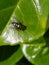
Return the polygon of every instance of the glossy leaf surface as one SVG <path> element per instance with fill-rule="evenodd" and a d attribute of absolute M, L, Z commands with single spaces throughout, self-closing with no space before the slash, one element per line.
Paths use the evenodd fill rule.
<path fill-rule="evenodd" d="M 17 4 L 15 9 L 11 17 L 10 17 L 9 21 L 5 29 L 4 30 L 2 34 L 2 36 L 4 39 L 6 43 L 8 42 L 12 44 L 23 43 L 23 42 L 29 42 L 33 40 L 35 40 L 37 39 L 45 33 L 45 28 L 46 28 L 47 14 L 46 11 L 43 9 L 43 7 L 45 8 L 45 6 L 43 5 L 43 3 L 45 4 L 46 3 L 47 5 L 46 6 L 48 6 L 48 4 L 47 3 L 46 0 L 42 2 L 42 1 L 40 2 L 39 0 L 36 1 L 36 0 L 34 1 L 34 0 L 30 0 L 28 1 L 28 0 L 20 0 L 17 5 Z M 12 25 L 12 22 L 16 22 L 16 23 L 22 23 L 17 25 L 17 26 L 14 26 Z M 24 26 L 26 26 L 26 29 L 23 31 L 24 27 L 22 27 L 22 25 Z M 20 28 L 18 29 L 18 27 Z M 21 24 L 23 24 L 21 25 Z M 18 25 L 20 25 L 18 26 Z M 28 4 L 27 4 L 28 3 Z M 43 12 L 44 12 L 44 13 Z"/>
<path fill-rule="evenodd" d="M 49 46 L 47 46 L 43 40 L 41 41 L 40 42 L 41 39 L 37 40 L 36 42 L 32 42 L 32 44 L 23 44 L 22 46 L 22 50 L 25 56 L 32 64 L 39 65 L 48 65 L 49 63 Z"/>

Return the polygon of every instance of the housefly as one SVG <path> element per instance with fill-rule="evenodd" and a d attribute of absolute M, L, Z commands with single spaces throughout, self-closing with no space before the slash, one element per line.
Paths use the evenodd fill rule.
<path fill-rule="evenodd" d="M 12 23 L 16 30 L 22 30 L 22 31 L 26 30 L 26 26 L 21 23 L 15 19 L 14 19 Z"/>

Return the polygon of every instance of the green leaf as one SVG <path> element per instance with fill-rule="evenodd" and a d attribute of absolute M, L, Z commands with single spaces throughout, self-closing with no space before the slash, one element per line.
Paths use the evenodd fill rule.
<path fill-rule="evenodd" d="M 3 61 L 0 61 L 0 65 L 4 65 L 2 64 L 7 65 L 15 65 L 15 63 L 17 63 L 23 56 L 21 49 L 20 48 L 14 53 L 13 54 L 13 55 L 9 58 Z"/>
<path fill-rule="evenodd" d="M 48 65 L 49 63 L 49 46 L 47 46 L 43 38 L 39 38 L 41 39 L 36 40 L 36 42 L 32 42 L 32 44 L 22 44 L 21 49 L 22 47 L 22 50 L 25 56 L 32 64 L 39 65 Z"/>
<path fill-rule="evenodd" d="M 19 0 L 7 0 L 9 1 L 5 0 L 0 0 L 0 34 L 1 34 L 8 21 L 16 5 Z"/>
<path fill-rule="evenodd" d="M 42 8 L 46 8 L 45 7 L 43 4 L 43 3 L 46 4 L 47 7 L 48 5 L 47 3 L 46 0 L 42 1 L 44 2 L 40 1 L 37 1 L 39 2 L 32 0 L 20 0 L 17 5 L 12 15 L 9 20 L 7 25 L 2 33 L 2 36 L 6 43 L 8 42 L 9 43 L 13 45 L 14 44 L 26 42 L 31 42 L 29 41 L 36 40 L 37 39 L 45 33 L 46 24 L 47 18 L 47 14 L 45 10 Z M 17 31 L 18 26 L 17 25 L 15 30 L 15 27 L 12 25 L 12 22 L 16 22 L 18 19 L 18 23 L 19 21 L 22 25 L 19 24 L 19 26 L 20 26 L 18 30 Z M 23 25 L 26 26 L 26 29 L 23 31 L 21 26 Z M 12 28 L 13 26 L 14 28 Z M 49 1 L 48 2 L 49 4 Z M 44 12 L 44 13 L 43 14 L 43 12 Z"/>

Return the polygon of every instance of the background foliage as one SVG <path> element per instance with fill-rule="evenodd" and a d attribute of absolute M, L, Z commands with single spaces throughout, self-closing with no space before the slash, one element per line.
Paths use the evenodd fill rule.
<path fill-rule="evenodd" d="M 28 65 L 26 64 L 30 65 L 34 65 L 32 64 L 37 65 L 48 65 L 49 63 L 49 0 L 7 0 L 9 1 L 5 0 L 0 0 L 0 65 L 4 65 L 2 64 L 7 65 Z M 25 31 L 21 30 L 16 30 L 18 29 L 13 28 L 12 22 L 15 21 L 17 21 L 18 19 L 18 23 L 19 22 L 26 26 L 26 30 Z"/>

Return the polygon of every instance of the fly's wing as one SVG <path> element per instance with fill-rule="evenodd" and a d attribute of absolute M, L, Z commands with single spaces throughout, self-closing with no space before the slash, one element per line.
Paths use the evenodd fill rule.
<path fill-rule="evenodd" d="M 15 23 L 19 23 L 17 19 L 13 18 L 11 19 L 12 23 L 15 22 Z"/>

